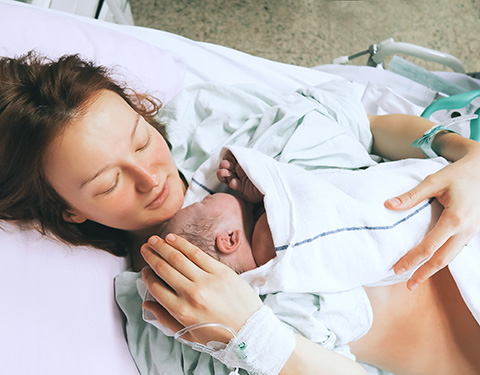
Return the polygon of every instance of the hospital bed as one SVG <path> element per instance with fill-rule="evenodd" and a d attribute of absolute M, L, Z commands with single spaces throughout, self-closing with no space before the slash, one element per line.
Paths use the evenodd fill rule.
<path fill-rule="evenodd" d="M 363 94 L 363 103 L 369 113 L 378 114 L 397 112 L 419 114 L 437 98 L 443 94 L 418 82 L 381 68 L 332 64 L 311 68 L 289 65 L 260 58 L 217 45 L 198 42 L 157 30 L 103 22 L 5 0 L 0 0 L 0 54 L 5 56 L 17 55 L 34 49 L 53 57 L 69 53 L 79 53 L 102 64 L 116 67 L 116 71 L 137 89 L 153 93 L 165 102 L 175 96 L 183 87 L 201 82 L 248 83 L 279 91 L 290 91 L 305 85 L 314 85 L 343 77 L 353 81 Z M 129 261 L 89 247 L 73 247 L 39 234 L 36 230 L 17 226 L 11 223 L 1 223 L 0 238 L 0 295 L 2 303 L 0 325 L 0 373 L 24 375 L 48 374 L 53 375 L 98 375 L 102 374 L 137 375 L 138 371 L 130 355 L 124 333 L 124 320 L 114 300 L 113 278 L 119 273 L 129 268 Z M 461 73 L 441 72 L 437 76 L 466 90 L 480 89 L 479 81 Z"/>

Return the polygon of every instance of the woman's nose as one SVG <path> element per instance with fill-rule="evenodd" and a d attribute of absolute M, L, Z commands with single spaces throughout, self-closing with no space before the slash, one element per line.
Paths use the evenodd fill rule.
<path fill-rule="evenodd" d="M 147 192 L 151 190 L 155 187 L 159 185 L 159 177 L 157 171 L 153 168 L 147 168 L 140 166 L 135 166 L 133 169 L 133 176 L 136 190 L 140 192 Z"/>

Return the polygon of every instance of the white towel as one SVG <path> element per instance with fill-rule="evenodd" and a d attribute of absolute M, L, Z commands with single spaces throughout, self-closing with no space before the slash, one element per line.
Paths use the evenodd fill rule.
<path fill-rule="evenodd" d="M 293 165 L 278 162 L 254 150 L 238 147 L 229 147 L 251 180 L 265 196 L 264 201 L 268 221 L 274 241 L 277 256 L 266 264 L 241 275 L 260 294 L 267 294 L 281 291 L 297 293 L 308 292 L 315 293 L 345 291 L 359 286 L 392 283 L 405 279 L 409 275 L 395 276 L 392 267 L 399 258 L 421 241 L 437 220 L 442 207 L 434 200 L 425 201 L 414 208 L 406 211 L 394 211 L 384 208 L 384 201 L 415 186 L 428 175 L 434 173 L 448 164 L 443 158 L 423 160 L 413 159 L 385 163 L 363 170 L 354 171 L 346 170 L 325 171 L 320 174 L 313 174 Z"/>

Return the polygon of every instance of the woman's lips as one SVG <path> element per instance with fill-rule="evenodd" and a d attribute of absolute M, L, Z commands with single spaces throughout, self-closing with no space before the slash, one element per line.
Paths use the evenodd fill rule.
<path fill-rule="evenodd" d="M 168 177 L 163 186 L 163 187 L 159 193 L 145 208 L 149 210 L 153 210 L 158 208 L 162 206 L 168 196 L 170 191 L 170 187 Z"/>

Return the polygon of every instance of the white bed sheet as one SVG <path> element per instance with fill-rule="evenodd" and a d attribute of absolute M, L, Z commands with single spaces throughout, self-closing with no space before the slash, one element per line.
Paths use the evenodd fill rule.
<path fill-rule="evenodd" d="M 31 230 L 22 230 L 11 224 L 2 223 L 0 233 L 0 297 L 2 301 L 2 313 L 0 321 L 0 374 L 34 375 L 39 374 L 59 375 L 102 374 L 133 375 L 138 373 L 128 351 L 123 330 L 123 320 L 115 303 L 113 292 L 113 276 L 129 267 L 128 261 L 88 247 L 76 248 L 46 238 Z M 371 113 L 384 113 L 399 110 L 406 113 L 418 113 L 433 95 L 430 91 L 411 84 L 386 71 L 378 72 L 370 68 L 327 66 L 311 69 L 270 61 L 217 45 L 197 42 L 169 33 L 151 29 L 107 23 L 68 14 L 36 8 L 13 1 L 0 0 L 0 54 L 19 54 L 36 46 L 39 51 L 54 55 L 79 52 L 104 64 L 123 65 L 123 73 L 166 101 L 178 92 L 182 86 L 201 82 L 212 81 L 227 83 L 250 83 L 281 91 L 289 91 L 299 87 L 328 81 L 341 76 L 355 80 L 364 92 L 364 103 Z M 62 43 L 55 42 L 63 34 Z M 465 78 L 454 76 L 461 81 Z"/>

